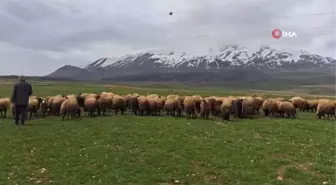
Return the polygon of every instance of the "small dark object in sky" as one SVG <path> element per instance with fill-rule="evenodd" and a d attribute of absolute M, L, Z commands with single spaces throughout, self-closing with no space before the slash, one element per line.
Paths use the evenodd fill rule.
<path fill-rule="evenodd" d="M 169 15 L 173 15 L 173 12 L 169 12 Z"/>

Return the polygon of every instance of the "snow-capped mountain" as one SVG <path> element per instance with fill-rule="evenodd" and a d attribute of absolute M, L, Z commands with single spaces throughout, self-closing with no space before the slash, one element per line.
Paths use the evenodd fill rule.
<path fill-rule="evenodd" d="M 329 57 L 325 57 L 315 54 L 311 54 L 303 50 L 299 56 L 295 55 L 285 51 L 280 51 L 268 46 L 261 46 L 257 51 L 249 53 L 250 52 L 247 47 L 236 45 L 230 45 L 219 49 L 218 51 L 212 52 L 206 55 L 194 56 L 196 55 L 190 55 L 184 52 L 182 53 L 171 52 L 165 53 L 159 53 L 151 51 L 126 55 L 118 58 L 116 57 L 111 57 L 101 58 L 89 64 L 83 68 L 78 68 L 83 76 L 97 79 L 115 76 L 137 74 L 156 73 L 177 72 L 181 73 L 186 72 L 209 72 L 231 69 L 252 68 L 260 70 L 273 70 L 278 69 L 295 70 L 305 68 L 309 69 L 316 68 L 331 68 L 335 67 L 335 60 Z M 64 67 L 51 74 L 48 76 L 61 77 L 66 73 Z M 74 66 L 71 67 L 72 71 Z"/>

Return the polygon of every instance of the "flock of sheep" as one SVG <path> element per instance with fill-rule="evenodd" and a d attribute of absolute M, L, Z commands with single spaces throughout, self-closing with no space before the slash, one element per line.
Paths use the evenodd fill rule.
<path fill-rule="evenodd" d="M 60 95 L 48 97 L 42 97 L 30 96 L 27 114 L 27 118 L 31 118 L 39 115 L 43 117 L 50 115 L 62 116 L 62 121 L 67 115 L 68 119 L 81 117 L 81 111 L 88 112 L 88 116 L 95 116 L 106 115 L 106 112 L 114 111 L 117 114 L 122 114 L 126 111 L 130 111 L 136 115 L 160 115 L 161 111 L 165 111 L 167 115 L 176 116 L 180 116 L 184 113 L 188 119 L 199 116 L 207 120 L 210 115 L 221 118 L 228 121 L 232 119 L 232 116 L 236 118 L 252 117 L 259 114 L 259 110 L 262 109 L 265 115 L 269 117 L 281 117 L 296 118 L 296 114 L 297 110 L 315 112 L 319 119 L 327 117 L 335 117 L 336 101 L 327 99 L 313 100 L 309 100 L 299 97 L 294 97 L 288 100 L 283 98 L 265 99 L 262 97 L 253 96 L 235 97 L 231 96 L 227 97 L 219 97 L 215 96 L 207 97 L 202 97 L 198 95 L 190 96 L 170 95 L 166 96 L 160 96 L 156 94 L 152 94 L 145 96 L 141 96 L 137 94 L 120 95 L 109 92 L 102 92 L 101 94 L 93 93 L 86 93 L 74 94 L 66 96 Z M 0 116 L 6 119 L 6 114 L 12 106 L 9 98 L 0 98 Z M 15 114 L 15 109 L 12 107 L 12 114 Z"/>

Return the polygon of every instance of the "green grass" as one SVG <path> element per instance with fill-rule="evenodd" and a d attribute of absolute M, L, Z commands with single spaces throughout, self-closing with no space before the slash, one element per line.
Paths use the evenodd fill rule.
<path fill-rule="evenodd" d="M 189 120 L 164 116 L 133 116 L 128 113 L 124 115 L 109 115 L 105 117 L 90 118 L 85 116 L 82 120 L 61 122 L 59 117 L 51 117 L 29 121 L 25 127 L 15 127 L 9 117 L 5 120 L 0 120 L 0 184 L 85 184 L 89 185 L 100 184 L 142 184 L 146 185 L 157 184 L 165 185 L 174 184 L 175 179 L 181 184 L 202 185 L 221 184 L 236 185 L 314 185 L 324 183 L 335 184 L 335 125 L 334 120 L 317 120 L 313 113 L 299 113 L 298 119 L 280 119 L 259 117 L 254 119 L 247 119 L 235 120 L 229 123 L 213 118 L 206 120 L 199 119 Z M 77 84 L 69 84 L 37 83 L 34 87 L 35 94 L 41 96 L 82 92 L 91 92 L 112 91 L 122 94 L 138 92 L 143 94 L 148 93 L 168 94 L 168 90 L 157 87 L 120 87 L 100 86 Z M 175 89 L 183 94 L 222 95 L 228 95 L 236 92 L 215 91 L 210 92 L 205 89 L 193 92 Z M 0 96 L 10 96 L 11 86 L 1 85 Z"/>

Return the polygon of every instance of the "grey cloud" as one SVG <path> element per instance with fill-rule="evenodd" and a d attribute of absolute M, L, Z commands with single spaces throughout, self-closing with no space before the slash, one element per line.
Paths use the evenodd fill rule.
<path fill-rule="evenodd" d="M 28 56 L 24 60 L 32 66 L 44 66 L 47 61 L 56 62 L 59 67 L 65 62 L 69 64 L 78 64 L 82 61 L 93 60 L 103 55 L 108 56 L 118 56 L 134 51 L 153 49 L 166 49 L 181 50 L 198 53 L 202 51 L 207 52 L 209 47 L 215 48 L 228 44 L 239 44 L 251 47 L 257 47 L 264 44 L 280 48 L 304 49 L 314 53 L 320 53 L 335 56 L 335 52 L 331 48 L 326 46 L 335 41 L 334 29 L 335 15 L 330 15 L 299 17 L 295 17 L 284 19 L 275 19 L 281 17 L 304 14 L 335 11 L 335 0 L 271 0 L 231 1 L 215 0 L 210 1 L 198 0 L 172 0 L 168 1 L 146 0 L 141 1 L 135 0 L 122 1 L 112 0 L 101 0 L 97 1 L 85 0 L 75 0 L 71 1 L 63 0 L 27 0 L 23 1 L 17 0 L 1 0 L 0 5 L 0 23 L 3 27 L 0 31 L 0 41 L 13 48 L 10 55 L 19 55 L 23 52 Z M 276 40 L 271 37 L 271 31 L 274 27 L 297 32 L 299 38 L 291 40 L 287 39 Z M 0 53 L 5 57 L 10 58 L 9 52 L 1 52 L 3 45 L 0 45 Z M 175 12 L 172 17 L 167 14 L 171 11 Z M 19 56 L 12 60 L 22 60 Z"/>

